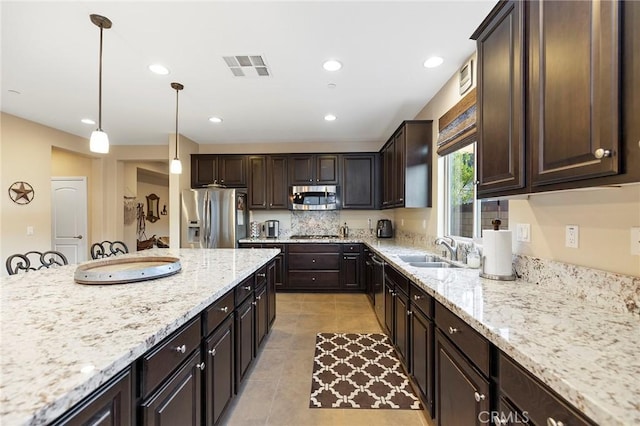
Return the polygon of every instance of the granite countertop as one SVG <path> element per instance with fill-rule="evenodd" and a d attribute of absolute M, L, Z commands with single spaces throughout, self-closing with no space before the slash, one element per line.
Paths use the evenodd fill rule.
<path fill-rule="evenodd" d="M 279 253 L 277 249 L 253 250 L 213 249 L 154 249 L 127 255 L 132 257 L 173 256 L 180 258 L 182 271 L 173 276 L 123 285 L 79 285 L 72 279 L 77 265 L 73 265 L 1 278 L 0 391 L 0 425 L 45 424 L 53 420 L 138 358 L 157 343 L 196 315 Z"/>
<path fill-rule="evenodd" d="M 557 282 L 555 286 L 542 286 L 522 281 L 496 281 L 480 278 L 477 269 L 450 268 L 434 269 L 413 267 L 399 259 L 397 255 L 427 253 L 419 248 L 403 246 L 390 241 L 379 241 L 366 243 L 377 254 L 405 274 L 439 302 L 455 313 L 502 351 L 519 363 L 599 425 L 640 425 L 640 358 L 638 354 L 640 335 L 640 318 L 630 313 L 615 312 L 569 296 L 562 288 L 562 282 Z"/>

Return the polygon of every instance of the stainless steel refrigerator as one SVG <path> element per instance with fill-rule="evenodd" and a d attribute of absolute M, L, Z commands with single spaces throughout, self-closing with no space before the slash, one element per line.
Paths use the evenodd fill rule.
<path fill-rule="evenodd" d="M 249 218 L 246 189 L 216 188 L 182 190 L 181 229 L 181 248 L 233 248 L 238 246 L 238 240 L 247 237 L 248 231 L 248 218 Z"/>

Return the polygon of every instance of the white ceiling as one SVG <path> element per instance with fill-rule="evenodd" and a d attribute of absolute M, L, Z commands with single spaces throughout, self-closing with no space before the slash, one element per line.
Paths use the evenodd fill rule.
<path fill-rule="evenodd" d="M 85 116 L 97 120 L 97 102 L 99 29 L 88 20 L 92 12 L 111 18 L 114 27 L 104 31 L 103 103 L 103 127 L 113 144 L 166 144 L 175 127 L 175 91 L 169 86 L 174 80 L 186 86 L 180 93 L 180 133 L 199 143 L 298 142 L 383 142 L 403 119 L 412 119 L 474 51 L 475 43 L 468 38 L 497 2 L 493 1 L 336 1 L 257 1 L 85 2 L 75 1 L 1 1 L 2 82 L 0 99 L 2 111 L 88 138 L 95 126 L 80 123 Z M 226 66 L 223 55 L 263 55 L 270 69 L 272 77 L 236 78 Z M 322 69 L 322 62 L 330 57 L 342 61 L 344 68 L 332 74 Z M 446 59 L 440 68 L 425 69 L 421 63 L 434 54 Z M 172 71 L 167 77 L 153 74 L 146 68 L 153 63 L 162 63 Z M 207 120 L 212 115 L 223 117 L 224 123 L 214 124 Z M 335 122 L 323 121 L 327 112 L 338 116 Z"/>

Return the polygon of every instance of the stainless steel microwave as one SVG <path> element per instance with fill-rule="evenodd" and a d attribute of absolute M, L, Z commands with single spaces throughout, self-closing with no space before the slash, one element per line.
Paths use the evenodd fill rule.
<path fill-rule="evenodd" d="M 339 209 L 340 204 L 339 187 L 334 185 L 316 185 L 314 186 L 290 186 L 289 201 L 291 210 L 334 210 Z"/>

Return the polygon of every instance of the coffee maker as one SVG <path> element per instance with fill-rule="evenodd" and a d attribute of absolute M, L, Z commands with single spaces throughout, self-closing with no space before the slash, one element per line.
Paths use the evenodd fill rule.
<path fill-rule="evenodd" d="M 378 238 L 392 238 L 393 236 L 393 229 L 391 221 L 388 219 L 379 219 L 377 225 L 377 234 L 376 234 Z"/>
<path fill-rule="evenodd" d="M 269 220 L 265 221 L 265 236 L 268 238 L 278 238 L 279 236 L 279 221 L 277 220 Z"/>

